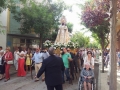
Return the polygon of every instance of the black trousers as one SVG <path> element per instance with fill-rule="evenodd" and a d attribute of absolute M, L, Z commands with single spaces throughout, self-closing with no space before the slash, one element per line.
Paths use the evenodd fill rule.
<path fill-rule="evenodd" d="M 0 74 L 4 74 L 5 72 L 5 65 L 0 65 Z"/>
<path fill-rule="evenodd" d="M 47 84 L 47 90 L 54 90 L 55 87 L 55 90 L 63 90 L 62 84 L 59 85 L 52 86 L 48 86 Z"/>

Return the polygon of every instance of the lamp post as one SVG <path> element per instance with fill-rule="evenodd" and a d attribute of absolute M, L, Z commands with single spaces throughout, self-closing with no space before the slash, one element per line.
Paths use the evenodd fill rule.
<path fill-rule="evenodd" d="M 110 81 L 109 90 L 117 90 L 117 75 L 116 68 L 117 70 L 116 57 L 116 20 L 117 6 L 117 0 L 111 0 L 110 5 L 111 3 L 111 8 L 110 12 L 111 16 L 110 14 L 111 18 L 110 25 L 111 23 L 110 28 L 110 66 L 111 64 L 110 69 Z"/>

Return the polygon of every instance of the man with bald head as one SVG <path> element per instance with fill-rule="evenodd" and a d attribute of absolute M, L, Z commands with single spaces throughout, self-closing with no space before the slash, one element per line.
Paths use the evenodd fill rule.
<path fill-rule="evenodd" d="M 50 47 L 48 51 L 50 55 L 50 56 L 43 61 L 42 66 L 39 71 L 37 75 L 37 79 L 38 78 L 45 72 L 45 81 L 47 86 L 47 90 L 54 90 L 54 88 L 57 90 L 63 90 L 62 85 L 62 71 L 64 71 L 64 65 L 62 60 L 63 59 L 54 55 L 54 48 L 52 47 Z"/>

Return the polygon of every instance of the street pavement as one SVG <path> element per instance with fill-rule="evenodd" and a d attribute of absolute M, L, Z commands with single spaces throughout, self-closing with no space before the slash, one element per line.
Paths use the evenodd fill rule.
<path fill-rule="evenodd" d="M 8 82 L 4 82 L 4 80 L 1 80 L 0 83 L 0 90 L 47 90 L 45 83 L 46 82 L 42 82 L 40 77 L 40 81 L 36 82 L 34 82 L 34 78 L 32 81 L 30 73 L 27 74 L 26 77 L 17 77 L 16 72 L 15 70 L 13 74 L 11 74 L 11 78 Z M 77 90 L 78 86 L 77 84 L 78 82 L 78 78 L 73 81 L 73 85 L 72 85 L 67 82 L 64 84 L 63 85 L 64 90 Z"/>
<path fill-rule="evenodd" d="M 45 82 L 42 82 L 40 77 L 40 81 L 36 82 L 34 82 L 34 78 L 32 81 L 31 77 L 30 72 L 24 77 L 17 77 L 17 73 L 14 67 L 12 66 L 10 71 L 11 77 L 11 78 L 8 82 L 4 82 L 4 80 L 1 80 L 0 83 L 0 90 L 47 90 Z M 97 90 L 109 90 L 109 86 L 107 84 L 107 76 L 108 68 L 105 68 L 105 73 L 101 73 L 101 61 L 100 64 L 100 69 L 99 74 L 99 78 L 98 82 L 99 80 L 99 86 L 98 84 L 99 89 Z M 67 82 L 64 84 L 63 83 L 63 87 L 64 89 L 62 90 L 78 90 L 78 84 L 79 72 L 76 80 L 75 78 L 74 82 L 73 80 L 73 85 L 72 85 Z M 120 90 L 120 72 L 117 71 L 117 90 Z M 34 70 L 33 73 L 34 74 L 35 74 Z"/>

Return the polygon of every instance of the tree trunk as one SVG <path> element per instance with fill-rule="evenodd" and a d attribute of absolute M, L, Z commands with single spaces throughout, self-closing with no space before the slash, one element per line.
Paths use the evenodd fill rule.
<path fill-rule="evenodd" d="M 104 52 L 104 45 L 100 45 L 102 46 L 102 73 L 104 73 L 104 54 L 103 56 Z"/>
<path fill-rule="evenodd" d="M 40 40 L 39 47 L 42 48 L 43 40 L 41 33 L 40 35 Z"/>
<path fill-rule="evenodd" d="M 111 61 L 110 66 L 111 64 L 110 69 L 110 81 L 109 90 L 117 90 L 117 75 L 116 68 L 117 70 L 116 66 L 117 68 L 116 61 L 116 19 L 117 5 L 117 0 L 111 0 L 111 8 L 112 6 L 111 11 L 112 9 L 111 13 L 112 17 L 111 21 L 110 34 L 111 35 L 110 40 L 110 63 Z"/>
<path fill-rule="evenodd" d="M 102 73 L 104 73 L 104 54 L 103 56 L 104 52 L 104 45 L 105 41 L 104 37 L 101 37 L 101 41 L 102 53 Z"/>

